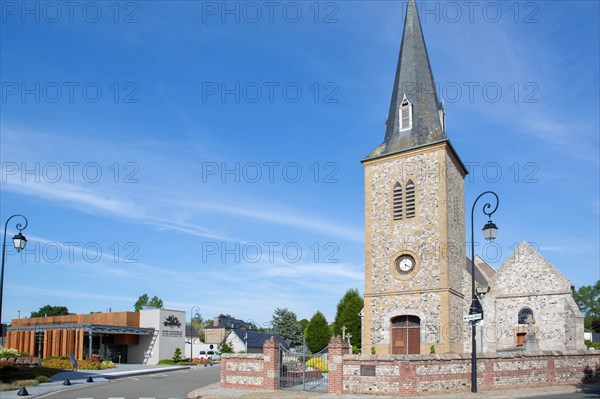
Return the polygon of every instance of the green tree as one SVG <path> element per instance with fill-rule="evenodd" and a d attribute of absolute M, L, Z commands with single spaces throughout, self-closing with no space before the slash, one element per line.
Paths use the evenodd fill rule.
<path fill-rule="evenodd" d="M 205 336 L 205 328 L 208 322 L 208 321 L 203 320 L 203 319 L 200 313 L 196 313 L 192 319 L 191 322 L 192 328 L 193 328 L 197 331 L 198 335 L 198 339 L 203 342 L 204 342 Z"/>
<path fill-rule="evenodd" d="M 574 291 L 574 298 L 585 317 L 585 328 L 590 329 L 594 329 L 594 326 L 600 324 L 598 322 L 594 325 L 595 320 L 600 319 L 600 279 L 593 285 L 580 287 Z M 600 331 L 596 330 L 594 330 L 599 333 Z"/>
<path fill-rule="evenodd" d="M 56 306 L 46 305 L 42 307 L 36 312 L 31 312 L 31 318 L 38 317 L 55 316 L 68 315 L 70 314 L 67 307 L 63 306 Z"/>
<path fill-rule="evenodd" d="M 333 333 L 338 336 L 342 336 L 343 327 L 346 326 L 346 333 L 351 335 L 350 342 L 360 350 L 361 346 L 361 330 L 361 317 L 358 315 L 364 306 L 364 301 L 358 290 L 359 289 L 349 289 L 337 305 L 337 310 L 334 323 L 333 324 Z"/>
<path fill-rule="evenodd" d="M 277 333 L 285 339 L 289 339 L 296 343 L 301 342 L 302 332 L 302 327 L 298 321 L 295 313 L 285 308 L 277 308 L 274 312 L 271 323 L 273 332 Z"/>
<path fill-rule="evenodd" d="M 307 325 L 308 327 L 309 322 L 310 321 L 305 318 L 300 320 L 299 319 L 299 324 L 301 325 L 303 333 L 305 332 Z"/>
<path fill-rule="evenodd" d="M 154 296 L 150 299 L 148 295 L 145 292 L 144 294 L 140 296 L 134 305 L 135 312 L 139 312 L 142 308 L 144 306 L 151 306 L 160 309 L 162 309 L 164 305 L 162 299 L 161 299 L 156 296 Z"/>
<path fill-rule="evenodd" d="M 219 345 L 219 351 L 221 354 L 226 353 L 233 353 L 233 349 L 231 345 L 227 342 L 227 336 L 223 338 L 223 339 Z"/>
<path fill-rule="evenodd" d="M 331 338 L 332 334 L 331 330 L 325 317 L 320 311 L 317 311 L 310 320 L 306 330 L 306 344 L 309 350 L 313 353 L 319 352 L 327 346 Z"/>
<path fill-rule="evenodd" d="M 172 358 L 172 360 L 176 363 L 180 362 L 182 360 L 181 357 L 181 350 L 178 346 L 175 350 L 174 354 Z"/>

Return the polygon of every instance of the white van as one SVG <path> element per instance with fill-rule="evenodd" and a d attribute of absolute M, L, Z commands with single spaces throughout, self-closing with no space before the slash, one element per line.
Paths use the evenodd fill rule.
<path fill-rule="evenodd" d="M 204 351 L 206 350 L 203 350 L 199 351 L 199 356 L 197 356 L 201 359 L 218 360 L 220 359 L 220 355 L 216 352 L 212 350 Z"/>

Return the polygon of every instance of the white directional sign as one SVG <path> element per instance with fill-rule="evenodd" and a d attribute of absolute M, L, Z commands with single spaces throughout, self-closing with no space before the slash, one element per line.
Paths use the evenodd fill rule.
<path fill-rule="evenodd" d="M 482 315 L 481 313 L 477 313 L 475 314 L 471 314 L 463 317 L 463 318 L 465 322 L 469 321 L 478 320 L 482 319 Z"/>

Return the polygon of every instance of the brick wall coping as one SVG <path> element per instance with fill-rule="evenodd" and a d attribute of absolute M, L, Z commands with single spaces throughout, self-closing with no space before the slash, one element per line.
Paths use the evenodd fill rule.
<path fill-rule="evenodd" d="M 423 361 L 442 361 L 467 360 L 471 359 L 471 353 L 451 354 L 431 354 L 409 355 L 374 355 L 370 354 L 354 355 L 344 355 L 342 360 L 352 362 L 400 362 Z M 592 350 L 573 350 L 569 351 L 550 351 L 528 352 L 506 352 L 477 354 L 477 359 L 507 359 L 522 358 L 545 357 L 582 356 L 596 356 L 600 357 L 600 351 Z"/>
<path fill-rule="evenodd" d="M 221 359 L 246 359 L 263 360 L 265 355 L 261 354 L 256 354 L 236 353 L 226 353 L 228 354 L 223 354 L 221 355 Z"/>

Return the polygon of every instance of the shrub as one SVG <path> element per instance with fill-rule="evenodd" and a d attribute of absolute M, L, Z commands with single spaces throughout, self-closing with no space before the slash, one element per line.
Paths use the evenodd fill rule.
<path fill-rule="evenodd" d="M 176 363 L 180 362 L 182 360 L 181 355 L 181 350 L 178 346 L 175 350 L 172 360 Z"/>
<path fill-rule="evenodd" d="M 65 357 L 49 357 L 51 358 L 43 359 L 42 364 L 45 367 L 57 369 L 71 369 L 72 365 L 69 359 Z"/>
<path fill-rule="evenodd" d="M 45 376 L 37 376 L 35 379 L 40 383 L 48 383 L 53 381 L 49 378 Z"/>
<path fill-rule="evenodd" d="M 18 358 L 20 355 L 18 351 L 19 350 L 6 348 L 0 345 L 0 358 Z"/>
<path fill-rule="evenodd" d="M 103 361 L 101 364 L 102 369 L 113 368 L 115 368 L 116 367 L 112 361 Z"/>
<path fill-rule="evenodd" d="M 100 370 L 101 368 L 101 362 L 98 361 L 93 359 L 84 359 L 78 361 L 78 369 L 85 370 Z"/>
<path fill-rule="evenodd" d="M 321 358 L 312 358 L 307 361 L 306 364 L 307 367 L 313 367 L 318 369 L 322 372 L 328 372 L 328 365 L 326 361 Z"/>

